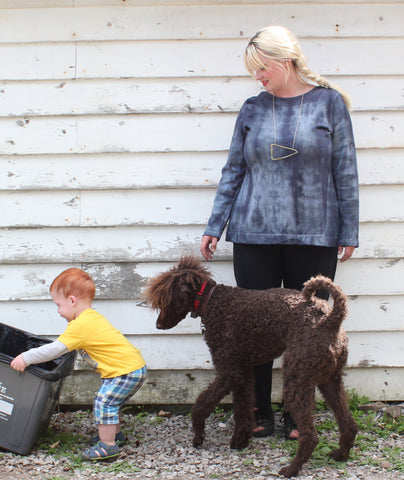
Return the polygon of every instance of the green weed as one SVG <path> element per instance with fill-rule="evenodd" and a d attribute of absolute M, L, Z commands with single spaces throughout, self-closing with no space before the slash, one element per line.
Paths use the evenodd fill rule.
<path fill-rule="evenodd" d="M 393 470 L 404 471 L 404 453 L 398 448 L 384 448 L 382 453 L 377 451 L 378 438 L 386 438 L 395 435 L 402 435 L 404 431 L 404 417 L 393 418 L 385 414 L 361 410 L 359 406 L 371 403 L 367 396 L 360 396 L 353 390 L 349 395 L 349 404 L 351 412 L 359 427 L 359 431 L 349 459 L 357 465 L 371 465 L 379 467 L 388 459 L 388 466 L 385 470 Z M 329 457 L 330 452 L 338 447 L 338 428 L 333 416 L 318 423 L 316 427 L 319 437 L 319 442 L 313 453 L 309 468 L 323 467 L 332 465 L 336 468 L 343 470 L 346 466 L 346 462 L 336 462 Z M 267 440 L 273 448 L 285 448 L 292 458 L 297 452 L 298 442 L 280 440 L 275 438 Z M 322 412 L 326 410 L 324 402 L 319 402 L 316 406 L 316 412 Z M 327 438 L 321 434 L 327 434 Z"/>
<path fill-rule="evenodd" d="M 97 473 L 101 472 L 116 473 L 124 473 L 128 474 L 140 472 L 142 470 L 135 465 L 131 464 L 124 460 L 118 460 L 108 464 L 104 463 L 104 464 L 99 463 L 91 465 L 93 471 Z"/>
<path fill-rule="evenodd" d="M 45 479 L 43 480 L 67 480 L 67 477 L 56 476 L 52 476 L 50 477 L 45 477 Z"/>

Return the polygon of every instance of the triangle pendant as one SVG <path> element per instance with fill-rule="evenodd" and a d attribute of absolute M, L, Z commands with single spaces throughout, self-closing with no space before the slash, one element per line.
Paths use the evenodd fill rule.
<path fill-rule="evenodd" d="M 294 148 L 287 147 L 286 147 L 275 143 L 271 144 L 271 159 L 274 161 L 285 159 L 293 156 L 297 154 L 298 152 L 299 151 Z"/>

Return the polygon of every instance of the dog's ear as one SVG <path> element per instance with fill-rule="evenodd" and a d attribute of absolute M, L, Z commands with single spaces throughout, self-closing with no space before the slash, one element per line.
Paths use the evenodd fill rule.
<path fill-rule="evenodd" d="M 144 296 L 146 303 L 156 310 L 161 310 L 174 303 L 179 304 L 183 304 L 188 303 L 190 296 L 195 294 L 204 282 L 211 278 L 208 269 L 203 266 L 200 259 L 194 256 L 183 256 L 178 263 L 169 270 L 158 275 L 152 278 L 148 281 L 144 292 Z"/>
<path fill-rule="evenodd" d="M 155 310 L 159 310 L 163 309 L 169 305 L 171 301 L 173 293 L 175 289 L 174 283 L 174 279 L 171 271 L 167 271 L 155 276 L 148 280 L 146 287 L 143 294 L 143 297 L 148 305 Z"/>

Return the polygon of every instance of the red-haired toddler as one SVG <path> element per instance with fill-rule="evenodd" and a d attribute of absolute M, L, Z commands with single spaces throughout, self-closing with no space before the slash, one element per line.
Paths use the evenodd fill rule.
<path fill-rule="evenodd" d="M 61 273 L 51 284 L 50 293 L 60 315 L 67 320 L 68 325 L 64 333 L 53 342 L 24 352 L 16 357 L 11 363 L 11 367 L 20 372 L 24 371 L 27 366 L 52 360 L 72 350 L 78 350 L 81 355 L 101 376 L 102 382 L 94 401 L 94 413 L 95 421 L 98 426 L 98 436 L 91 439 L 91 448 L 84 450 L 82 455 L 89 460 L 113 459 L 119 456 L 119 445 L 126 439 L 120 430 L 119 411 L 123 405 L 141 386 L 146 378 L 147 370 L 145 362 L 139 350 L 130 343 L 121 332 L 112 326 L 106 318 L 92 308 L 92 303 L 95 296 L 95 284 L 91 277 L 79 268 L 71 268 Z"/>

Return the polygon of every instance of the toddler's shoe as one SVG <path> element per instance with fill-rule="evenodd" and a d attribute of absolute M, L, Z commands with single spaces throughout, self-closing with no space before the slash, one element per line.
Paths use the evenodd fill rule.
<path fill-rule="evenodd" d="M 106 444 L 100 441 L 94 445 L 90 448 L 83 451 L 82 455 L 84 459 L 94 461 L 111 460 L 116 459 L 119 455 L 119 448 L 116 444 L 112 446 Z"/>

